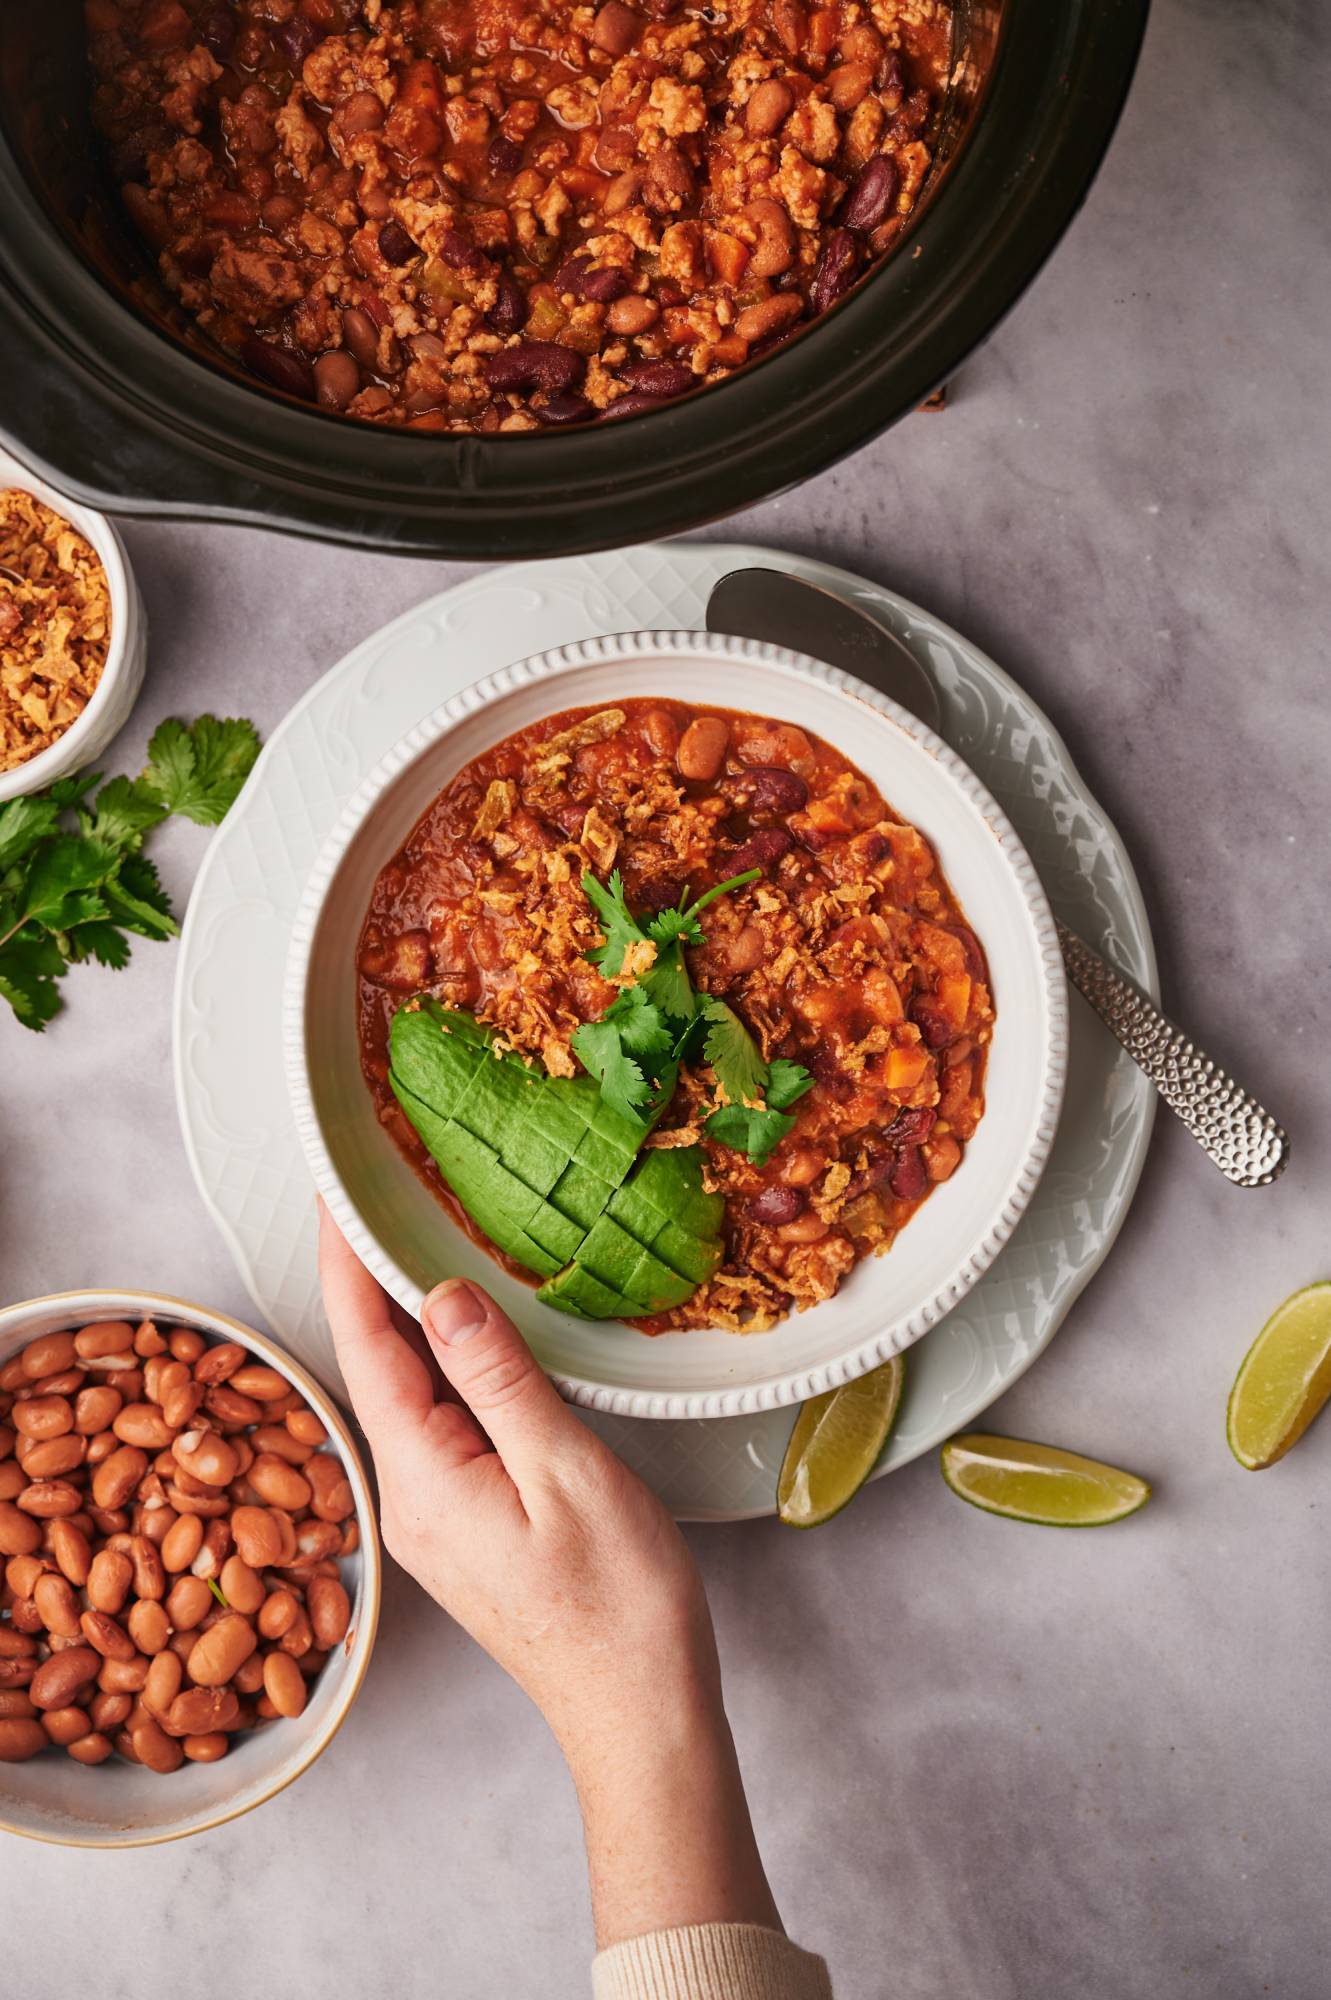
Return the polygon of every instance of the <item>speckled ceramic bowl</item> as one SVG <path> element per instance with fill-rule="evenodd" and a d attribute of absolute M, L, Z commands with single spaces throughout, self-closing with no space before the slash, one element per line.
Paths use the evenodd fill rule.
<path fill-rule="evenodd" d="M 1058 942 L 1042 888 L 1015 831 L 973 772 L 923 725 L 863 683 L 810 659 L 755 642 L 692 632 L 643 632 L 586 641 L 520 662 L 462 691 L 405 737 L 349 801 L 315 865 L 295 920 L 285 999 L 285 1057 L 296 1120 L 314 1177 L 345 1233 L 393 1295 L 412 1312 L 440 1276 L 459 1271 L 485 1282 L 515 1317 L 564 1393 L 587 1407 L 641 1417 L 726 1416 L 801 1400 L 862 1373 L 917 1339 L 962 1297 L 997 1255 L 1033 1192 L 1054 1136 L 1066 1066 L 1066 991 Z M 546 1307 L 466 1238 L 392 1144 L 361 1077 L 356 1027 L 355 947 L 375 878 L 430 802 L 463 764 L 504 737 L 561 709 L 651 695 L 726 706 L 795 722 L 847 752 L 896 810 L 926 833 L 988 956 L 998 1013 L 987 1078 L 987 1110 L 960 1169 L 916 1214 L 886 1257 L 860 1263 L 833 1298 L 753 1337 L 701 1330 L 649 1339 L 617 1322 L 583 1322 Z"/>
<path fill-rule="evenodd" d="M 252 1328 L 204 1307 L 150 1292 L 122 1289 L 60 1293 L 0 1309 L 0 1366 L 38 1336 L 107 1319 L 153 1319 L 163 1326 L 190 1326 L 212 1341 L 237 1340 L 288 1379 L 321 1418 L 352 1485 L 361 1540 L 358 1553 L 342 1561 L 342 1575 L 353 1605 L 347 1636 L 311 1685 L 303 1714 L 239 1734 L 227 1755 L 215 1764 L 188 1763 L 167 1776 L 116 1758 L 90 1769 L 54 1749 L 21 1763 L 0 1763 L 0 1828 L 47 1842 L 103 1848 L 149 1845 L 212 1829 L 267 1801 L 300 1776 L 325 1749 L 345 1719 L 365 1675 L 375 1638 L 381 1590 L 381 1561 L 373 1498 L 355 1441 L 338 1407 L 308 1372 L 271 1339 Z"/>

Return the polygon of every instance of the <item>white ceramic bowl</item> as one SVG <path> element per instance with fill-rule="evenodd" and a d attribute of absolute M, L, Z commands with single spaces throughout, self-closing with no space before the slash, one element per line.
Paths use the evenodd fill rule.
<path fill-rule="evenodd" d="M 381 1561 L 372 1493 L 355 1442 L 337 1406 L 308 1373 L 269 1338 L 227 1316 L 177 1299 L 138 1290 L 84 1291 L 52 1295 L 0 1309 L 0 1365 L 40 1335 L 110 1318 L 153 1318 L 161 1326 L 190 1326 L 212 1340 L 237 1340 L 290 1380 L 323 1421 L 352 1485 L 361 1549 L 342 1563 L 342 1576 L 353 1605 L 347 1637 L 312 1684 L 303 1714 L 239 1734 L 227 1755 L 215 1764 L 186 1763 L 173 1774 L 159 1775 L 115 1757 L 91 1769 L 53 1749 L 22 1763 L 0 1763 L 0 1828 L 36 1839 L 71 1846 L 114 1848 L 156 1844 L 214 1828 L 265 1802 L 299 1777 L 326 1747 L 348 1714 L 366 1672 L 376 1633 L 381 1591 Z"/>
<path fill-rule="evenodd" d="M 999 1253 L 1034 1189 L 1054 1136 L 1066 1066 L 1066 989 L 1054 923 L 1030 860 L 1000 808 L 966 765 L 905 711 L 837 669 L 755 642 L 691 632 L 643 632 L 583 642 L 506 667 L 453 697 L 399 742 L 349 801 L 315 864 L 295 920 L 284 1001 L 285 1058 L 295 1117 L 315 1181 L 350 1241 L 398 1302 L 415 1313 L 427 1288 L 447 1273 L 476 1277 L 512 1312 L 563 1393 L 583 1406 L 638 1417 L 720 1417 L 797 1401 L 865 1372 L 922 1335 L 960 1299 Z M 987 1111 L 956 1175 L 933 1193 L 885 1257 L 860 1263 L 833 1298 L 759 1336 L 699 1330 L 649 1339 L 617 1322 L 583 1322 L 545 1307 L 458 1230 L 382 1129 L 360 1072 L 356 1028 L 355 946 L 376 875 L 459 767 L 507 735 L 562 709 L 652 694 L 753 712 L 802 725 L 850 755 L 899 813 L 926 833 L 988 956 L 998 1012 L 987 1078 Z"/>
<path fill-rule="evenodd" d="M 47 749 L 12 770 L 0 772 L 0 802 L 36 791 L 58 778 L 93 763 L 128 720 L 145 673 L 147 626 L 142 602 L 121 537 L 105 515 L 77 504 L 32 474 L 12 456 L 0 448 L 0 488 L 18 487 L 34 495 L 81 532 L 99 556 L 107 575 L 111 601 L 111 631 L 107 658 L 96 688 L 83 713 Z"/>

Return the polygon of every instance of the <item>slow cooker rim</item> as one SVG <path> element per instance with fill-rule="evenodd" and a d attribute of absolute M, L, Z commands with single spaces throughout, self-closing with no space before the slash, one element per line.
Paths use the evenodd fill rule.
<path fill-rule="evenodd" d="M 14 225 L 0 260 L 0 308 L 45 350 L 18 364 L 35 382 L 13 405 L 20 429 L 0 424 L 18 455 L 88 504 L 119 512 L 242 521 L 376 548 L 464 557 L 517 556 L 595 548 L 698 526 L 796 484 L 859 446 L 919 403 L 998 323 L 1043 266 L 1088 190 L 1123 107 L 1144 30 L 1149 0 L 1074 0 L 1060 7 L 1055 35 L 1044 0 L 1012 0 L 978 122 L 908 241 L 837 308 L 796 340 L 721 385 L 627 424 L 617 447 L 600 430 L 497 439 L 370 430 L 245 385 L 161 333 L 111 294 L 48 221 L 1 132 L 0 187 Z M 98 465 L 110 457 L 128 490 L 108 491 Z M 108 427 L 129 437 L 128 450 L 107 452 Z M 885 319 L 893 335 L 886 353 L 878 334 Z"/>

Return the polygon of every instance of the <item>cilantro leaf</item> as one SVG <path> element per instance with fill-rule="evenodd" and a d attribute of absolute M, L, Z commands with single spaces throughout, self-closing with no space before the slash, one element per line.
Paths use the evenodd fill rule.
<path fill-rule="evenodd" d="M 105 920 L 90 920 L 77 925 L 67 933 L 67 946 L 70 962 L 79 963 L 93 960 L 112 969 L 122 969 L 130 959 L 130 944 L 122 929 L 112 922 Z"/>
<path fill-rule="evenodd" d="M 638 984 L 623 990 L 601 1018 L 614 1023 L 624 1047 L 634 1055 L 646 1058 L 671 1052 L 674 1045 L 674 1038 L 659 1007 L 652 1002 L 644 985 Z"/>
<path fill-rule="evenodd" d="M 580 885 L 598 914 L 606 940 L 604 945 L 588 955 L 589 959 L 608 979 L 621 978 L 626 952 L 631 945 L 645 942 L 645 934 L 626 907 L 621 871 L 615 869 L 604 886 L 590 871 L 584 873 Z"/>
<path fill-rule="evenodd" d="M 639 977 L 654 1005 L 669 1019 L 680 1022 L 692 1022 L 696 1000 L 684 960 L 682 946 L 677 942 L 658 955 L 657 961 Z"/>
<path fill-rule="evenodd" d="M 205 717 L 194 724 L 164 723 L 152 739 L 149 767 L 137 778 L 117 777 L 104 784 L 98 771 L 64 777 L 41 792 L 0 805 L 0 995 L 22 1025 L 40 1031 L 62 1005 L 58 983 L 70 964 L 93 962 L 118 970 L 130 960 L 129 931 L 157 940 L 173 936 L 178 928 L 155 866 L 140 853 L 145 834 L 175 810 L 204 824 L 216 823 L 234 799 L 258 752 L 258 738 L 250 723 Z"/>
<path fill-rule="evenodd" d="M 771 1061 L 765 1095 L 767 1106 L 779 1111 L 787 1109 L 812 1087 L 814 1078 L 802 1065 L 784 1058 L 777 1058 Z"/>
<path fill-rule="evenodd" d="M 149 761 L 141 782 L 161 799 L 165 813 L 178 813 L 206 826 L 219 823 L 239 793 L 259 753 L 260 741 L 252 723 L 238 718 L 222 719 L 204 714 L 190 726 L 173 719 L 162 723 L 149 743 Z"/>
<path fill-rule="evenodd" d="M 141 842 L 142 834 L 165 818 L 168 810 L 144 780 L 133 780 L 122 776 L 112 779 L 102 788 L 91 809 L 85 808 L 79 815 L 86 836 L 96 841 L 113 848 L 136 848 Z"/>
<path fill-rule="evenodd" d="M 7 1000 L 19 1022 L 27 1028 L 40 1032 L 63 1004 L 57 983 L 66 969 L 65 958 L 56 941 L 41 931 L 30 928 L 13 934 L 0 947 L 0 996 Z"/>
<path fill-rule="evenodd" d="M 617 1025 L 602 1019 L 581 1025 L 572 1037 L 572 1047 L 588 1072 L 598 1080 L 604 1101 L 623 1115 L 642 1123 L 646 1122 L 642 1108 L 651 1093 L 640 1065 L 624 1052 Z"/>
<path fill-rule="evenodd" d="M 706 1121 L 704 1128 L 708 1135 L 733 1149 L 747 1153 L 758 1166 L 763 1165 L 772 1151 L 794 1126 L 795 1118 L 779 1111 L 731 1104 L 714 1111 Z"/>
<path fill-rule="evenodd" d="M 676 942 L 698 945 L 705 942 L 704 934 L 693 913 L 682 909 L 667 909 L 660 912 L 647 926 L 648 936 L 662 948 Z"/>
<path fill-rule="evenodd" d="M 113 919 L 125 928 L 151 938 L 167 938 L 178 933 L 168 896 L 162 887 L 155 865 L 143 855 L 131 855 L 123 861 L 117 879 L 104 885 L 102 892 Z"/>
<path fill-rule="evenodd" d="M 767 1081 L 768 1067 L 754 1039 L 740 1017 L 722 1000 L 708 996 L 702 1003 L 702 1011 L 709 1024 L 704 1044 L 704 1057 L 712 1066 L 731 1105 L 751 1104 L 761 1099 Z"/>

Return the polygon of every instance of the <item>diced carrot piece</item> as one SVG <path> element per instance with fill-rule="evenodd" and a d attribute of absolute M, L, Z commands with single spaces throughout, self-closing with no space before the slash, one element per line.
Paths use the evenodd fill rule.
<path fill-rule="evenodd" d="M 710 351 L 711 361 L 714 365 L 734 366 L 742 364 L 748 357 L 748 343 L 735 335 L 726 335 L 713 344 Z"/>
<path fill-rule="evenodd" d="M 605 176 L 588 167 L 570 165 L 560 169 L 557 177 L 562 187 L 569 193 L 577 196 L 588 197 L 598 194 L 607 185 Z"/>
<path fill-rule="evenodd" d="M 967 971 L 964 947 L 959 939 L 950 932 L 926 922 L 921 922 L 918 927 L 919 947 L 943 974 L 959 974 Z"/>
<path fill-rule="evenodd" d="M 967 973 L 944 973 L 938 983 L 936 998 L 939 1010 L 947 1021 L 958 1030 L 964 1026 L 967 1017 L 972 983 Z"/>
<path fill-rule="evenodd" d="M 706 242 L 707 259 L 714 277 L 720 282 L 734 286 L 739 283 L 750 260 L 750 250 L 741 240 L 725 231 L 708 231 Z"/>
<path fill-rule="evenodd" d="M 930 1060 L 929 1051 L 919 1044 L 910 1044 L 888 1050 L 885 1077 L 887 1088 L 894 1091 L 909 1090 L 920 1082 L 929 1067 Z"/>
<path fill-rule="evenodd" d="M 442 121 L 445 109 L 445 97 L 437 67 L 429 58 L 418 58 L 406 66 L 399 83 L 397 104 L 408 109 L 426 111 Z"/>

